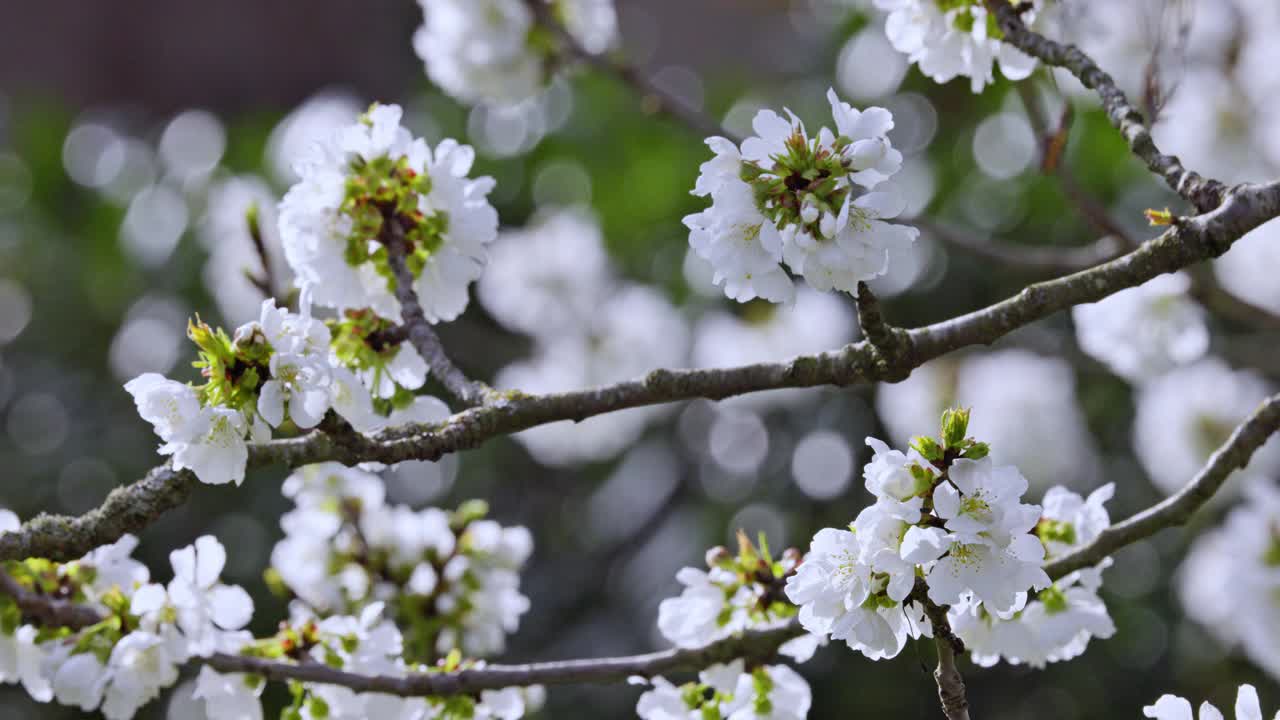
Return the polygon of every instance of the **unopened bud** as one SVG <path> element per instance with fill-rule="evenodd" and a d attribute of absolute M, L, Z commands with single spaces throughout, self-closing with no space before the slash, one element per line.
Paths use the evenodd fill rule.
<path fill-rule="evenodd" d="M 1151 226 L 1168 226 L 1174 224 L 1176 218 L 1167 207 L 1162 210 L 1157 210 L 1149 208 L 1143 212 Z"/>
<path fill-rule="evenodd" d="M 732 556 L 726 547 L 722 546 L 716 546 L 706 551 L 705 558 L 705 562 L 709 568 L 715 568 L 732 559 Z"/>

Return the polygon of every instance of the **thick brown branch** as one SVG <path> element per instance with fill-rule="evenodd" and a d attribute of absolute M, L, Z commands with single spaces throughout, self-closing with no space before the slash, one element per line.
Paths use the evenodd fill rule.
<path fill-rule="evenodd" d="M 1179 491 L 1158 504 L 1106 529 L 1089 545 L 1046 565 L 1045 570 L 1055 580 L 1075 570 L 1095 565 L 1114 552 L 1166 528 L 1182 525 L 1217 492 L 1232 472 L 1247 465 L 1252 456 L 1275 432 L 1280 431 L 1280 394 L 1267 399 L 1244 423 L 1237 427 L 1225 444 L 1216 450 L 1196 477 Z"/>
<path fill-rule="evenodd" d="M 429 366 L 431 373 L 451 395 L 465 406 L 474 406 L 483 402 L 489 389 L 481 383 L 471 381 L 453 363 L 446 354 L 440 341 L 426 317 L 413 285 L 414 278 L 407 264 L 408 245 L 399 219 L 392 215 L 384 220 L 381 240 L 387 251 L 387 258 L 395 280 L 395 295 L 400 304 L 403 323 L 408 340 Z"/>
<path fill-rule="evenodd" d="M 1223 184 L 1185 169 L 1177 157 L 1160 153 L 1141 114 L 1129 101 L 1110 75 L 1105 72 L 1086 54 L 1075 46 L 1058 43 L 1028 29 L 1021 19 L 1015 6 L 1005 0 L 987 0 L 987 6 L 996 15 L 1005 40 L 1022 51 L 1050 65 L 1068 70 L 1084 85 L 1097 93 L 1111 122 L 1126 140 L 1132 152 L 1154 173 L 1162 177 L 1169 186 L 1201 212 L 1207 212 L 1219 205 L 1227 189 Z"/>

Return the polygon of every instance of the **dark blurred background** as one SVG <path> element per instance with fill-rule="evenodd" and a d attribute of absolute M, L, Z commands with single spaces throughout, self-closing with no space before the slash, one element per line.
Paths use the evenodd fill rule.
<path fill-rule="evenodd" d="M 494 198 L 505 226 L 520 226 L 542 204 L 588 202 L 601 221 L 609 250 L 624 277 L 663 288 L 690 324 L 731 304 L 697 291 L 684 266 L 688 238 L 679 218 L 703 205 L 687 193 L 707 153 L 696 133 L 638 110 L 637 99 L 611 78 L 582 73 L 564 83 L 544 125 L 458 106 L 430 87 L 409 41 L 422 13 L 412 0 L 384 1 L 23 3 L 0 4 L 0 503 L 27 517 L 41 511 L 81 513 L 158 462 L 155 439 L 120 385 L 145 369 L 191 378 L 183 329 L 190 314 L 235 325 L 204 270 L 219 245 L 208 233 L 209 187 L 231 176 L 258 176 L 277 195 L 288 187 L 270 141 L 283 117 L 315 94 L 404 103 L 407 124 L 431 138 L 457 136 L 481 149 L 477 171 L 499 178 Z M 519 661 L 641 652 L 664 646 L 654 626 L 658 601 L 678 591 L 673 574 L 740 528 L 769 531 L 773 547 L 805 546 L 816 528 L 846 524 L 868 500 L 860 481 L 867 434 L 905 443 L 876 411 L 876 388 L 813 392 L 787 404 L 682 404 L 648 429 L 635 454 L 565 467 L 542 466 L 517 442 L 503 438 L 440 463 L 406 469 L 390 481 L 393 500 L 451 506 L 469 497 L 487 498 L 500 522 L 529 525 L 538 543 L 522 585 L 534 603 L 502 660 Z M 1029 133 L 1019 96 L 1004 80 L 977 97 L 961 81 L 938 87 L 904 65 L 859 3 L 722 0 L 618 0 L 621 31 L 629 54 L 662 85 L 741 130 L 756 105 L 789 106 L 816 126 L 829 117 L 822 94 L 833 84 L 858 104 L 884 103 L 898 114 L 895 142 L 908 156 L 911 213 L 1029 245 L 1085 245 L 1097 238 L 1053 178 L 1037 172 L 1024 139 Z M 1130 718 L 1166 690 L 1216 700 L 1225 708 L 1240 681 L 1257 683 L 1267 708 L 1280 701 L 1276 684 L 1183 617 L 1170 581 L 1192 533 L 1170 531 L 1120 553 L 1103 592 L 1119 630 L 1110 641 L 1095 641 L 1082 659 L 1036 671 L 1010 667 L 965 670 L 972 704 L 981 718 Z M 1129 387 L 1077 350 L 1068 317 L 1059 314 L 999 343 L 1066 362 L 1087 440 L 1065 460 L 1068 477 L 1041 477 L 1038 488 L 1063 479 L 1082 491 L 1108 480 L 1118 484 L 1112 517 L 1123 517 L 1159 498 L 1129 446 L 1134 401 Z M 260 581 L 287 502 L 279 493 L 284 468 L 255 471 L 241 489 L 201 486 L 191 500 L 143 533 L 139 555 L 167 580 L 167 552 L 211 531 L 229 547 L 226 579 L 249 588 L 258 605 L 253 630 L 269 634 L 285 610 Z M 921 642 L 891 661 L 872 663 L 841 646 L 827 648 L 801 670 L 814 686 L 814 718 L 937 718 L 931 646 Z M 905 274 L 880 283 L 890 321 L 905 327 L 929 323 L 997 301 L 1043 274 L 999 267 L 926 233 Z M 1079 182 L 1137 237 L 1147 237 L 1140 210 L 1172 201 L 1125 152 L 1102 115 L 1083 100 L 1065 158 Z M 459 365 L 485 379 L 528 352 L 529 340 L 506 332 L 474 301 L 463 319 L 440 330 Z M 630 717 L 637 688 L 552 688 L 544 717 Z M 1215 321 L 1217 350 L 1274 377 L 1278 366 L 1255 363 L 1257 338 L 1229 321 Z M 76 717 L 63 707 L 35 705 L 11 687 L 2 693 L 5 719 Z M 182 697 L 151 704 L 144 717 L 200 718 Z M 827 444 L 815 466 L 796 460 L 796 447 L 817 432 Z M 976 132 L 996 115 L 1013 130 Z M 1195 520 L 1199 527 L 1216 522 L 1215 510 Z M 849 326 L 847 309 L 829 322 Z"/>

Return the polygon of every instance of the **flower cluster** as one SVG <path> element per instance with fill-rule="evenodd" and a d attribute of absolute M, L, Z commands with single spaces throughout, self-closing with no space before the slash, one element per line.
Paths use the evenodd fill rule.
<path fill-rule="evenodd" d="M 738 659 L 730 663 L 713 665 L 699 673 L 698 682 L 690 682 L 678 687 L 661 677 L 652 679 L 652 688 L 642 694 L 637 703 L 637 715 L 644 720 L 701 720 L 705 718 L 722 718 L 726 720 L 801 720 L 807 716 L 811 703 L 811 691 L 805 679 L 786 665 L 759 665 L 747 670 L 744 660 Z M 643 679 L 637 679 L 641 683 L 649 683 Z"/>
<path fill-rule="evenodd" d="M 1209 334 L 1203 309 L 1187 295 L 1191 278 L 1182 272 L 1158 277 L 1140 286 L 1122 290 L 1097 303 L 1074 306 L 1072 310 L 1078 340 L 1082 350 L 1106 364 L 1117 374 L 1133 382 L 1157 376 L 1175 367 L 1199 360 L 1209 349 Z"/>
<path fill-rule="evenodd" d="M 426 20 L 414 35 L 414 49 L 425 64 L 428 77 L 449 95 L 465 103 L 489 102 L 516 102 L 532 96 L 547 83 L 566 49 L 553 30 L 541 24 L 545 17 L 561 23 L 571 40 L 588 53 L 598 54 L 607 50 L 617 41 L 617 19 L 612 0 L 421 0 Z M 544 8 L 535 7 L 535 3 L 546 3 Z"/>
<path fill-rule="evenodd" d="M 1207 627 L 1222 644 L 1229 647 L 1238 646 L 1250 660 L 1274 677 L 1280 678 L 1280 643 L 1273 634 L 1254 632 L 1252 628 L 1271 627 L 1280 620 L 1280 493 L 1271 483 L 1257 483 L 1246 490 L 1247 501 L 1231 511 L 1223 525 L 1200 536 L 1192 546 L 1179 573 L 1178 584 L 1181 603 L 1188 616 Z M 1231 587 L 1231 592 L 1223 592 L 1223 587 Z"/>
<path fill-rule="evenodd" d="M 411 673 L 451 672 L 483 665 L 475 662 L 464 663 L 456 651 L 433 666 L 405 662 L 403 638 L 398 626 L 383 617 L 383 603 L 371 603 L 356 615 L 335 615 L 319 618 L 295 603 L 289 619 L 273 637 L 246 643 L 238 650 L 250 656 L 301 663 L 316 663 L 348 673 L 387 677 L 403 677 Z M 407 698 L 377 693 L 357 692 L 344 686 L 313 682 L 290 682 L 292 701 L 282 717 L 304 720 L 363 720 L 367 718 L 431 718 L 441 720 L 516 720 L 541 707 L 545 695 L 540 687 L 485 690 L 476 696 L 426 697 Z M 260 700 L 263 683 L 260 677 L 240 674 L 225 675 L 204 667 L 198 677 L 194 695 L 203 701 L 210 720 L 240 720 L 262 716 Z"/>
<path fill-rule="evenodd" d="M 226 560 L 225 549 L 210 535 L 170 554 L 174 577 L 167 586 L 151 583 L 147 567 L 129 557 L 138 541 L 128 534 L 114 544 L 97 548 L 76 562 L 59 564 L 35 558 L 7 563 L 5 569 L 26 591 L 67 601 L 98 612 L 100 621 L 79 629 L 47 627 L 32 623 L 9 595 L 0 597 L 0 682 L 21 683 L 32 698 L 40 702 L 52 701 L 90 711 L 100 708 L 107 720 L 128 720 L 143 706 L 177 681 L 180 666 L 193 657 L 206 657 L 215 652 L 230 649 L 250 637 L 239 629 L 248 623 L 254 610 L 251 599 L 241 587 L 224 585 L 218 580 Z M 17 529 L 16 518 L 10 513 L 3 518 L 5 529 Z"/>
<path fill-rule="evenodd" d="M 318 614 L 362 612 L 372 605 L 385 603 L 389 616 L 405 630 L 404 654 L 409 661 L 431 662 L 457 649 L 474 658 L 502 652 L 507 634 L 515 631 L 530 603 L 519 591 L 519 570 L 532 552 L 532 537 L 524 527 L 505 527 L 483 517 L 488 507 L 476 500 L 451 513 L 433 507 L 421 510 L 385 503 L 385 489 L 380 477 L 333 463 L 304 466 L 285 481 L 284 492 L 297 506 L 284 515 L 281 523 L 286 535 L 272 551 L 272 583 Z"/>
<path fill-rule="evenodd" d="M 1192 705 L 1187 699 L 1169 694 L 1164 694 L 1152 705 L 1144 707 L 1143 716 L 1159 720 L 1194 720 Z M 1236 720 L 1264 720 L 1264 716 L 1256 689 L 1252 685 L 1244 684 L 1239 687 L 1234 710 Z M 1225 717 L 1218 708 L 1206 701 L 1201 704 L 1198 715 L 1200 720 L 1221 720 Z M 1280 711 L 1275 716 L 1280 719 Z"/>
<path fill-rule="evenodd" d="M 1115 626 L 1098 594 L 1102 571 L 1112 563 L 1109 557 L 1094 567 L 1070 573 L 1033 597 L 1021 597 L 1010 612 L 992 613 L 970 599 L 952 608 L 948 617 L 955 634 L 962 639 L 978 665 L 990 666 L 1002 659 L 1012 664 L 1027 664 L 1038 669 L 1048 663 L 1073 659 L 1084 652 L 1091 638 L 1110 638 L 1115 632 Z M 1062 487 L 1054 487 L 1044 496 L 1042 516 L 1033 531 L 1045 548 L 1045 560 L 1051 561 L 1092 542 L 1111 522 L 1104 505 L 1113 495 L 1115 486 L 1108 484 L 1091 493 L 1087 499 Z"/>
<path fill-rule="evenodd" d="M 924 582 L 928 601 L 939 605 L 980 607 L 990 614 L 1012 613 L 1030 590 L 1046 590 L 1051 582 L 1040 566 L 1046 550 L 1033 531 L 1041 520 L 1041 507 L 1020 502 L 1028 483 L 1014 467 L 994 465 L 986 445 L 967 437 L 969 411 L 953 410 L 943 415 L 941 438 L 917 437 L 908 453 L 893 450 L 873 437 L 867 440 L 876 453 L 864 472 L 867 488 L 877 500 L 861 512 L 847 530 L 824 528 L 815 537 L 802 565 L 786 585 L 787 596 L 800 607 L 799 622 L 812 633 L 840 640 L 874 660 L 898 655 L 908 638 L 931 634 L 917 580 Z"/>
<path fill-rule="evenodd" d="M 663 600 L 659 605 L 658 628 L 665 638 L 676 646 L 686 648 L 700 647 L 752 628 L 762 627 L 795 615 L 796 610 L 782 595 L 782 583 L 794 571 L 799 559 L 799 552 L 789 548 L 776 562 L 772 557 L 763 534 L 757 547 L 741 531 L 738 536 L 739 552 L 735 555 L 722 547 L 713 548 L 705 555 L 709 571 L 686 566 L 677 573 L 677 579 L 685 588 L 679 596 Z M 808 653 L 796 652 L 806 659 Z"/>
<path fill-rule="evenodd" d="M 823 127 L 812 139 L 795 115 L 784 118 L 770 110 L 761 110 L 752 121 L 756 134 L 737 146 L 721 136 L 706 140 L 716 156 L 702 165 L 693 194 L 712 197 L 711 208 L 685 218 L 691 247 L 715 268 L 715 283 L 723 286 L 726 295 L 742 302 L 758 297 L 777 302 L 792 301 L 795 287 L 785 268 L 802 277 L 815 289 L 856 292 L 858 283 L 887 273 L 889 249 L 909 245 L 919 233 L 911 227 L 883 222 L 900 214 L 905 204 L 894 188 L 881 184 L 900 169 L 903 155 L 893 148 L 887 134 L 893 126 L 892 114 L 881 107 L 858 111 L 829 91 L 828 95 L 837 131 Z"/>
<path fill-rule="evenodd" d="M 175 469 L 190 468 L 203 483 L 216 484 L 243 482 L 249 443 L 263 443 L 288 420 L 296 428 L 313 428 L 332 409 L 359 431 L 371 432 L 385 425 L 385 418 L 376 412 L 367 387 L 331 353 L 331 330 L 326 324 L 312 317 L 305 303 L 300 314 L 276 307 L 273 299 L 262 303 L 259 320 L 240 326 L 232 336 L 197 321 L 189 325 L 189 335 L 198 348 L 200 359 L 196 364 L 207 382 L 195 387 L 149 372 L 124 385 L 133 396 L 140 415 L 151 424 L 164 443 L 158 452 L 172 456 Z M 407 346 L 399 352 L 413 352 Z"/>
<path fill-rule="evenodd" d="M 969 77 L 972 91 L 978 93 L 993 80 L 993 65 L 998 62 L 1003 75 L 1011 80 L 1024 80 L 1035 70 L 1036 60 L 1002 40 L 1003 36 L 994 15 L 989 12 L 983 0 L 875 0 L 876 7 L 888 12 L 885 29 L 887 37 L 895 49 L 909 56 L 911 62 L 917 64 L 922 73 L 939 83 L 945 83 L 958 76 Z M 1030 23 L 1034 18 L 1034 7 L 1023 12 L 1024 21 Z"/>
<path fill-rule="evenodd" d="M 689 332 L 683 317 L 659 289 L 621 280 L 609 262 L 598 222 L 587 214 L 576 210 L 558 209 L 544 212 L 525 229 L 506 232 L 494 247 L 491 266 L 479 283 L 478 296 L 485 307 L 502 325 L 533 336 L 533 356 L 504 367 L 496 376 L 495 385 L 535 393 L 566 391 L 632 379 L 656 368 L 685 365 Z M 541 462 L 552 466 L 611 458 L 639 437 L 646 427 L 663 413 L 662 408 L 637 408 L 590 418 L 580 423 L 565 421 L 544 425 L 514 435 Z"/>
<path fill-rule="evenodd" d="M 313 145 L 310 155 L 296 166 L 301 180 L 288 191 L 280 205 L 280 232 L 286 257 L 301 287 L 318 305 L 345 310 L 371 310 L 384 319 L 400 321 L 400 306 L 394 294 L 396 281 L 389 257 L 388 240 L 401 244 L 417 296 L 429 321 L 452 320 L 467 307 L 469 284 L 481 275 L 486 259 L 486 247 L 496 236 L 498 216 L 486 197 L 494 184 L 491 178 L 468 179 L 475 151 L 450 139 L 440 142 L 434 150 L 400 126 L 401 109 L 394 105 L 374 105 L 356 124 L 337 131 L 326 142 Z"/>

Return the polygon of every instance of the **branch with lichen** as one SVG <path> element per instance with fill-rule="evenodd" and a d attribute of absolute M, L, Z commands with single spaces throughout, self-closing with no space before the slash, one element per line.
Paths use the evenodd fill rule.
<path fill-rule="evenodd" d="M 969 346 L 989 344 L 1020 328 L 1078 304 L 1096 302 L 1114 293 L 1222 254 L 1244 234 L 1280 214 L 1280 181 L 1262 185 L 1240 185 L 1229 190 L 1220 207 L 1202 215 L 1178 219 L 1165 232 L 1123 256 L 1081 272 L 1028 286 L 1016 295 L 985 308 L 921 328 L 895 331 L 890 353 L 866 340 L 832 351 L 775 362 L 714 369 L 658 369 L 641 378 L 590 389 L 534 395 L 517 392 L 496 393 L 484 404 L 463 411 L 438 424 L 406 426 L 369 437 L 348 430 L 320 429 L 302 436 L 251 446 L 250 465 L 284 464 L 290 468 L 330 460 L 352 465 L 362 462 L 398 463 L 408 460 L 436 460 L 447 454 L 479 446 L 492 439 L 553 422 L 583 419 L 628 408 L 700 398 L 716 400 L 749 393 L 787 388 L 852 385 L 901 380 L 925 362 Z M 113 491 L 103 506 L 81 517 L 39 516 L 16 531 L 0 534 L 0 560 L 37 556 L 66 561 L 144 527 L 184 500 L 195 483 L 190 475 L 160 467 L 136 484 Z"/>

